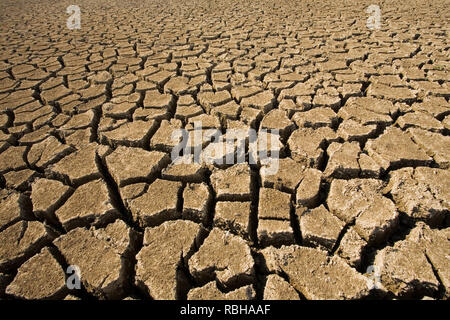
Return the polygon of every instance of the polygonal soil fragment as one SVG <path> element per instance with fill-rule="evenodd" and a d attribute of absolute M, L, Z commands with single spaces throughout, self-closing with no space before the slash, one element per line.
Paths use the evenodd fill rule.
<path fill-rule="evenodd" d="M 262 120 L 260 128 L 272 130 L 273 129 L 279 130 L 279 133 L 282 138 L 286 139 L 289 135 L 295 128 L 295 125 L 289 119 L 286 115 L 284 111 L 278 109 L 274 109 L 267 113 Z"/>
<path fill-rule="evenodd" d="M 200 126 L 205 129 L 220 129 L 221 125 L 219 118 L 213 115 L 203 114 L 196 116 L 189 119 L 187 124 L 186 127 L 187 130 L 191 130 L 195 128 L 196 127 L 196 123 L 200 123 Z"/>
<path fill-rule="evenodd" d="M 322 179 L 322 172 L 316 169 L 309 169 L 305 170 L 304 176 L 296 191 L 296 200 L 298 205 L 304 206 L 309 208 L 314 207 L 317 203 L 319 199 L 320 188 Z"/>
<path fill-rule="evenodd" d="M 92 85 L 85 89 L 81 90 L 78 91 L 78 92 L 81 96 L 83 100 L 90 100 L 98 97 L 105 93 L 106 93 L 106 85 L 104 84 L 101 84 L 97 85 Z"/>
<path fill-rule="evenodd" d="M 166 152 L 171 152 L 172 148 L 176 146 L 180 143 L 181 139 L 181 135 L 177 137 L 176 133 L 182 128 L 182 124 L 180 120 L 173 121 L 173 118 L 170 122 L 166 120 L 162 121 L 159 128 L 156 132 L 152 137 L 150 143 L 150 147 L 153 149 Z"/>
<path fill-rule="evenodd" d="M 33 101 L 33 91 L 32 89 L 28 89 L 26 90 L 22 90 L 13 92 L 5 97 L 4 95 L 2 100 L 1 103 L 1 109 L 2 111 L 7 110 L 13 110 L 20 106 Z"/>
<path fill-rule="evenodd" d="M 148 90 L 150 91 L 146 91 L 145 97 L 143 103 L 144 108 L 164 108 L 168 110 L 172 107 L 173 103 L 173 99 L 172 95 L 168 94 L 161 94 L 156 90 Z"/>
<path fill-rule="evenodd" d="M 345 223 L 331 213 L 322 205 L 317 208 L 305 211 L 299 216 L 299 221 L 302 238 L 305 244 L 310 246 L 317 247 L 330 251 L 332 250 L 341 232 L 345 225 Z M 297 210 L 297 214 L 299 214 L 301 210 Z"/>
<path fill-rule="evenodd" d="M 195 105 L 195 101 L 192 95 L 186 94 L 188 95 L 182 95 L 178 98 L 177 102 L 177 106 L 186 106 Z"/>
<path fill-rule="evenodd" d="M 294 236 L 290 221 L 291 197 L 289 194 L 281 192 L 277 190 L 266 188 L 261 188 L 259 193 L 258 216 L 258 220 L 257 235 L 259 244 L 263 246 L 273 245 L 278 246 L 285 244 L 287 245 L 295 243 Z"/>
<path fill-rule="evenodd" d="M 291 193 L 295 192 L 297 186 L 300 182 L 304 176 L 305 170 L 305 166 L 301 164 L 296 162 L 290 158 L 283 159 L 278 159 L 278 171 L 274 174 L 265 174 L 265 170 L 261 170 L 261 177 L 263 186 L 267 188 L 273 188 Z"/>
<path fill-rule="evenodd" d="M 72 93 L 72 91 L 68 89 L 63 85 L 47 90 L 43 91 L 40 95 L 44 103 L 50 103 L 58 100 L 65 96 L 66 96 Z"/>
<path fill-rule="evenodd" d="M 196 222 L 206 224 L 209 218 L 208 215 L 209 206 L 212 199 L 212 197 L 208 187 L 205 183 L 197 184 L 192 183 L 188 183 L 185 188 L 183 192 L 183 210 L 182 215 L 183 219 L 187 219 L 192 220 Z"/>
<path fill-rule="evenodd" d="M 233 101 L 231 101 L 223 105 L 216 107 L 211 110 L 211 114 L 216 116 L 220 118 L 221 117 L 228 119 L 237 120 L 241 111 L 242 107 L 237 104 Z"/>
<path fill-rule="evenodd" d="M 133 121 L 139 120 L 148 121 L 154 120 L 158 121 L 165 120 L 169 119 L 169 114 L 167 110 L 166 109 L 144 108 L 138 108 L 134 111 L 133 116 Z"/>
<path fill-rule="evenodd" d="M 119 219 L 101 228 L 91 228 L 92 233 L 94 234 L 96 238 L 102 240 L 107 241 L 112 248 L 118 253 L 124 257 L 132 259 L 135 255 L 137 246 L 138 236 L 137 232 L 133 229 L 127 226 L 125 222 Z"/>
<path fill-rule="evenodd" d="M 382 195 L 381 191 L 383 184 L 380 180 L 368 179 L 360 179 L 344 180 L 334 179 L 331 184 L 327 200 L 328 206 L 331 212 L 346 223 L 355 223 L 355 229 L 361 237 L 371 244 L 381 243 L 385 241 L 396 228 L 398 224 L 398 213 L 393 202 Z"/>
<path fill-rule="evenodd" d="M 197 98 L 201 105 L 205 108 L 206 112 L 208 112 L 209 113 L 212 108 L 226 103 L 230 101 L 231 97 L 228 91 L 220 91 L 216 92 L 202 92 L 198 94 Z"/>
<path fill-rule="evenodd" d="M 41 141 L 48 137 L 52 133 L 54 133 L 53 129 L 50 128 L 46 125 L 32 132 L 28 133 L 27 133 L 20 138 L 20 143 L 24 145 L 30 145 Z"/>
<path fill-rule="evenodd" d="M 290 202 L 291 196 L 288 194 L 274 189 L 266 188 L 260 188 L 259 196 L 258 219 L 268 219 L 289 220 L 290 218 L 291 200 Z"/>
<path fill-rule="evenodd" d="M 18 270 L 18 272 L 13 281 L 6 289 L 6 293 L 16 298 L 33 300 L 40 299 L 61 299 L 66 295 L 67 290 L 64 270 L 55 259 L 48 248 L 43 248 L 40 253 L 34 256 L 24 263 Z"/>
<path fill-rule="evenodd" d="M 256 128 L 256 124 L 262 119 L 263 115 L 261 111 L 257 109 L 254 109 L 250 107 L 244 107 L 241 112 L 240 116 L 240 120 L 246 124 L 253 128 Z"/>
<path fill-rule="evenodd" d="M 214 227 L 198 251 L 189 259 L 189 270 L 192 276 L 199 282 L 204 283 L 213 280 L 215 276 L 217 280 L 223 286 L 228 289 L 236 288 L 252 282 L 254 277 L 254 262 L 249 247 L 243 239 Z"/>
<path fill-rule="evenodd" d="M 54 220 L 53 214 L 55 209 L 59 207 L 62 203 L 67 198 L 70 193 L 71 188 L 65 185 L 58 181 L 39 178 L 34 181 L 31 187 L 31 198 L 33 210 L 34 214 L 38 217 L 45 219 Z"/>
<path fill-rule="evenodd" d="M 438 290 L 439 283 L 435 276 L 431 265 L 420 247 L 414 242 L 405 240 L 395 243 L 394 247 L 387 247 L 377 253 L 374 263 L 375 270 L 380 278 L 382 285 L 388 290 L 399 296 L 406 297 L 424 294 L 432 294 Z"/>
<path fill-rule="evenodd" d="M 264 294 L 263 299 L 266 300 L 300 300 L 299 296 L 295 289 L 287 282 L 279 276 L 275 274 L 270 274 L 272 275 L 267 276 L 266 282 L 264 290 Z"/>
<path fill-rule="evenodd" d="M 367 177 L 378 178 L 381 172 L 381 168 L 376 161 L 366 154 L 361 152 L 358 142 L 346 142 L 342 144 L 334 142 L 328 146 L 327 151 L 329 158 L 324 174 L 328 179 L 331 177 L 341 179 L 347 179 L 361 177 Z"/>
<path fill-rule="evenodd" d="M 325 176 L 330 177 L 341 179 L 355 178 L 359 176 L 360 169 L 358 161 L 360 150 L 359 144 L 356 142 L 349 143 L 347 142 L 343 144 L 336 143 L 332 143 L 327 149 L 327 151 L 329 158 L 324 174 Z"/>
<path fill-rule="evenodd" d="M 24 134 L 29 130 L 26 124 L 22 124 L 24 125 L 20 125 L 8 128 L 9 133 L 13 135 L 17 135 L 20 136 Z M 9 145 L 9 143 L 4 139 L 3 143 L 2 150 L 6 149 Z M 9 140 L 11 139 L 6 139 Z"/>
<path fill-rule="evenodd" d="M 310 128 L 301 128 L 294 131 L 288 139 L 288 146 L 291 151 L 291 155 L 294 160 L 310 167 L 319 167 L 322 162 L 324 152 L 322 148 L 325 147 L 326 142 L 330 142 L 338 138 L 331 128 L 322 127 L 321 128 L 314 130 Z"/>
<path fill-rule="evenodd" d="M 416 143 L 427 152 L 428 155 L 432 156 L 435 161 L 441 169 L 450 169 L 450 155 L 448 151 L 450 148 L 450 137 L 444 135 L 423 130 L 414 128 L 411 128 L 407 130 L 408 133 L 414 141 Z"/>
<path fill-rule="evenodd" d="M 7 194 L 6 192 L 1 194 L 0 203 L 0 230 L 2 230 L 6 227 L 24 218 L 31 218 L 28 206 L 27 198 L 23 195 L 19 193 L 13 193 Z"/>
<path fill-rule="evenodd" d="M 403 166 L 426 165 L 430 164 L 432 159 L 411 140 L 406 133 L 397 128 L 393 127 L 387 129 L 381 136 L 373 140 L 370 140 L 366 143 L 365 148 L 370 156 L 384 169 L 393 168 L 397 168 Z"/>
<path fill-rule="evenodd" d="M 79 130 L 75 130 L 67 133 L 64 133 L 64 137 L 67 144 L 79 150 L 83 148 L 90 143 L 91 143 L 93 135 L 92 129 L 88 128 L 88 129 Z"/>
<path fill-rule="evenodd" d="M 199 225 L 190 221 L 168 221 L 157 227 L 153 228 L 146 228 L 144 234 L 143 247 L 136 257 L 137 261 L 136 270 L 136 284 L 154 299 L 178 299 L 187 292 L 189 285 L 187 281 L 187 277 L 181 269 L 187 262 L 204 237 L 205 230 Z"/>
<path fill-rule="evenodd" d="M 244 163 L 245 164 L 237 164 L 225 170 L 216 169 L 210 176 L 211 183 L 216 193 L 217 200 L 243 201 L 247 201 L 250 200 L 252 192 L 252 173 L 248 164 Z"/>
<path fill-rule="evenodd" d="M 94 144 L 89 144 L 89 145 L 65 157 L 47 169 L 48 173 L 56 175 L 59 179 L 64 179 L 73 185 L 79 185 L 86 182 L 97 179 L 101 177 L 100 173 L 97 167 L 96 160 L 98 145 Z"/>
<path fill-rule="evenodd" d="M 178 105 L 176 111 L 175 118 L 187 122 L 188 120 L 189 119 L 202 114 L 203 110 L 200 106 L 196 105 L 186 105 L 188 106 L 181 105 L 183 106 Z"/>
<path fill-rule="evenodd" d="M 129 257 L 131 252 L 135 251 L 135 237 L 133 232 L 125 225 L 123 221 L 118 220 L 112 224 L 108 225 L 106 229 L 92 229 L 77 228 L 58 238 L 53 242 L 55 244 L 69 265 L 73 265 L 78 267 L 80 272 L 80 279 L 86 290 L 100 298 L 117 299 L 123 294 L 128 285 L 127 283 L 132 266 Z"/>
<path fill-rule="evenodd" d="M 6 128 L 6 126 L 7 126 L 9 122 L 9 118 L 7 114 L 3 113 L 1 113 L 0 116 L 0 128 Z"/>
<path fill-rule="evenodd" d="M 40 168 L 44 168 L 48 165 L 56 162 L 73 151 L 74 149 L 70 146 L 60 143 L 55 137 L 51 136 L 39 143 L 33 145 L 28 153 L 27 157 L 30 164 Z"/>
<path fill-rule="evenodd" d="M 388 186 L 386 187 L 385 192 L 390 192 L 400 212 L 405 212 L 410 218 L 423 220 L 432 226 L 439 226 L 448 214 L 450 209 L 450 175 L 449 171 L 435 168 L 420 167 L 416 168 L 404 168 L 391 172 Z"/>
<path fill-rule="evenodd" d="M 364 178 L 379 178 L 382 172 L 382 168 L 381 167 L 373 158 L 368 155 L 364 153 L 360 153 L 359 156 L 358 163 L 360 168 L 359 177 Z"/>
<path fill-rule="evenodd" d="M 446 100 L 442 97 L 428 97 L 421 103 L 415 103 L 411 106 L 414 111 L 425 112 L 431 115 L 435 118 L 440 119 L 444 118 L 446 115 L 450 114 L 450 109 Z"/>
<path fill-rule="evenodd" d="M 119 128 L 122 125 L 126 124 L 128 120 L 124 119 L 120 119 L 118 120 L 106 117 L 102 117 L 99 122 L 98 125 L 98 132 L 109 131 Z"/>
<path fill-rule="evenodd" d="M 282 270 L 280 265 L 285 262 L 286 258 L 283 259 L 283 256 L 291 255 L 300 246 L 296 245 L 284 246 L 284 245 L 279 248 L 272 246 L 267 247 L 259 251 L 255 259 L 256 259 L 261 270 L 265 274 L 275 274 L 283 276 Z"/>
<path fill-rule="evenodd" d="M 391 124 L 392 120 L 391 116 L 396 112 L 396 108 L 390 101 L 368 97 L 350 97 L 347 101 L 344 107 L 339 110 L 338 115 L 341 118 L 345 120 L 353 120 L 363 125 L 374 125 L 385 126 Z"/>
<path fill-rule="evenodd" d="M 317 92 L 313 99 L 312 104 L 314 107 L 327 107 L 332 108 L 332 109 L 337 111 L 341 103 L 341 100 L 336 91 L 333 95 L 325 93 L 326 94 L 321 94 Z"/>
<path fill-rule="evenodd" d="M 295 239 L 293 231 L 291 225 L 290 221 L 286 220 L 262 219 L 258 221 L 257 236 L 259 245 L 263 246 L 267 246 L 272 245 L 278 247 L 282 245 L 289 245 L 295 243 Z"/>
<path fill-rule="evenodd" d="M 181 217 L 181 213 L 178 209 L 178 200 L 182 186 L 181 182 L 178 182 L 156 179 L 149 187 L 146 193 L 136 199 L 129 201 L 128 205 L 132 213 L 134 220 L 138 222 L 141 226 L 156 226 L 167 220 L 172 220 Z"/>
<path fill-rule="evenodd" d="M 52 236 L 48 234 L 46 228 L 42 223 L 34 221 L 27 222 L 25 221 L 19 221 L 0 232 L 0 242 L 3 244 L 0 247 L 0 272 L 8 271 L 17 266 L 31 256 L 39 251 L 42 247 L 50 242 L 52 238 Z"/>
<path fill-rule="evenodd" d="M 189 291 L 187 298 L 189 300 L 252 300 L 256 298 L 256 293 L 251 285 L 244 286 L 234 290 L 227 293 L 223 293 L 217 286 L 216 281 L 211 281 L 202 287 L 193 289 Z"/>
<path fill-rule="evenodd" d="M 310 107 L 311 103 L 311 95 L 315 94 L 315 89 L 311 87 L 311 86 L 304 83 L 299 83 L 292 87 L 293 88 L 284 89 L 281 91 L 278 97 L 278 101 L 284 98 L 294 99 L 298 100 L 299 104 L 303 101 L 307 100 L 307 107 Z M 316 100 L 316 104 L 321 101 Z M 305 97 L 309 98 L 310 99 L 305 99 Z M 296 98 L 300 97 L 300 99 Z"/>
<path fill-rule="evenodd" d="M 337 254 L 346 260 L 349 265 L 353 267 L 358 268 L 360 265 L 363 252 L 367 244 L 367 242 L 363 239 L 359 235 L 354 229 L 354 227 L 350 227 L 340 241 L 338 251 L 337 249 Z"/>
<path fill-rule="evenodd" d="M 244 238 L 244 239 L 250 240 L 250 226 L 251 202 L 233 202 L 221 201 L 216 203 L 214 219 L 214 226 L 231 232 Z"/>
<path fill-rule="evenodd" d="M 442 132 L 444 128 L 442 124 L 437 120 L 431 116 L 423 112 L 411 112 L 413 113 L 408 113 L 398 118 L 396 123 L 403 129 L 410 128 L 408 127 L 413 127 L 431 131 L 434 132 Z"/>
<path fill-rule="evenodd" d="M 96 117 L 96 114 L 91 110 L 88 111 L 83 113 L 82 113 L 74 115 L 70 118 L 70 120 L 60 127 L 59 130 L 63 131 L 63 132 L 76 130 L 81 129 L 85 129 L 89 127 L 92 123 Z"/>
<path fill-rule="evenodd" d="M 300 111 L 304 111 L 308 109 L 307 104 L 306 99 L 309 98 L 309 102 L 311 97 L 304 97 L 303 102 L 300 98 L 297 105 L 293 100 L 289 99 L 284 99 L 280 101 L 279 105 L 279 109 L 285 111 L 287 116 L 291 119 L 295 113 Z"/>
<path fill-rule="evenodd" d="M 129 184 L 147 181 L 156 175 L 165 166 L 171 162 L 168 155 L 162 152 L 154 151 L 148 151 L 138 148 L 119 146 L 115 151 L 105 157 L 105 162 L 109 172 L 119 187 L 123 187 Z"/>
<path fill-rule="evenodd" d="M 109 131 L 101 132 L 100 136 L 103 142 L 115 147 L 115 146 L 122 145 L 130 147 L 145 147 L 149 139 L 156 130 L 157 128 L 157 124 L 154 120 L 148 121 L 144 121 L 138 120 L 132 122 L 126 123 L 116 129 Z"/>
<path fill-rule="evenodd" d="M 388 100 L 404 102 L 410 102 L 415 100 L 416 96 L 415 92 L 405 87 L 392 87 L 384 84 L 372 83 L 367 90 L 367 95 Z"/>
<path fill-rule="evenodd" d="M 262 91 L 262 89 L 258 87 L 237 86 L 236 86 L 235 86 L 231 89 L 231 93 L 233 97 L 234 98 L 238 101 L 239 101 L 243 98 L 251 96 Z"/>
<path fill-rule="evenodd" d="M 165 92 L 169 92 L 176 95 L 180 95 L 189 93 L 193 93 L 197 90 L 195 86 L 193 87 L 189 85 L 189 79 L 185 77 L 172 77 L 164 86 L 164 90 Z"/>
<path fill-rule="evenodd" d="M 124 187 L 119 188 L 119 192 L 122 200 L 124 204 L 126 204 L 133 199 L 134 199 L 140 196 L 145 193 L 146 187 L 146 183 L 138 183 L 134 184 L 131 184 Z"/>
<path fill-rule="evenodd" d="M 442 230 L 432 229 L 420 221 L 415 228 L 410 232 L 406 239 L 414 243 L 418 244 L 425 254 L 428 261 L 432 266 L 436 277 L 444 287 L 444 297 L 448 299 L 450 296 L 450 250 L 449 241 L 450 229 L 448 228 Z"/>
<path fill-rule="evenodd" d="M 362 95 L 362 92 L 361 87 L 362 89 L 362 84 L 358 83 L 344 83 L 338 90 L 342 95 L 344 99 L 347 98 L 349 98 L 353 96 L 358 96 Z"/>
<path fill-rule="evenodd" d="M 359 299 L 368 295 L 369 291 L 367 287 L 367 278 L 360 274 L 354 269 L 348 266 L 341 257 L 333 256 L 328 256 L 326 251 L 304 247 L 294 246 L 292 250 L 281 249 L 275 252 L 275 258 L 272 264 L 281 269 L 287 276 L 291 285 L 308 299 L 320 300 L 327 299 Z"/>
<path fill-rule="evenodd" d="M 273 107 L 274 101 L 275 103 L 275 98 L 271 90 L 266 90 L 262 92 L 261 92 L 249 97 L 243 98 L 239 104 L 243 107 L 250 107 L 254 108 L 259 109 L 264 113 L 268 113 Z"/>
<path fill-rule="evenodd" d="M 18 147 L 12 146 L 0 153 L 0 172 L 5 172 L 13 170 L 18 170 L 27 168 L 27 164 L 24 160 L 24 153 L 28 147 L 24 146 Z"/>
<path fill-rule="evenodd" d="M 353 141 L 364 142 L 369 138 L 373 138 L 375 136 L 377 129 L 377 125 L 373 124 L 365 125 L 359 123 L 351 119 L 343 121 L 339 126 L 337 133 L 340 137 L 349 142 Z"/>
<path fill-rule="evenodd" d="M 190 182 L 203 182 L 205 173 L 205 168 L 202 164 L 198 163 L 183 163 L 183 161 L 175 161 L 163 170 L 161 175 L 164 179 L 177 181 Z"/>
<path fill-rule="evenodd" d="M 9 171 L 9 172 L 2 175 L 5 179 L 5 184 L 6 188 L 11 189 L 15 189 L 19 191 L 24 191 L 28 189 L 30 185 L 30 183 L 36 174 L 36 172 L 32 170 L 26 169 L 22 169 L 24 170 L 14 171 Z"/>
<path fill-rule="evenodd" d="M 286 247 L 284 246 L 280 249 L 266 248 L 264 254 L 267 268 L 278 273 L 281 272 L 287 276 L 291 285 L 298 291 L 305 295 L 309 299 L 360 299 L 368 294 L 367 285 L 367 279 L 350 267 L 340 258 L 336 256 L 327 256 L 326 252 L 321 250 L 295 246 Z"/>
<path fill-rule="evenodd" d="M 115 103 L 110 102 L 103 104 L 102 108 L 104 116 L 119 119 L 124 119 L 130 117 L 133 113 L 134 110 L 137 109 L 137 103 L 125 101 L 121 102 L 118 101 Z"/>
<path fill-rule="evenodd" d="M 295 113 L 292 119 L 298 127 L 309 127 L 315 129 L 321 127 L 332 127 L 336 125 L 338 119 L 336 113 L 330 108 L 315 108 L 308 111 Z"/>
<path fill-rule="evenodd" d="M 83 226 L 91 224 L 100 225 L 108 222 L 119 216 L 119 212 L 112 206 L 109 190 L 103 180 L 99 179 L 78 187 L 70 197 L 55 213 L 56 216 L 66 230 L 70 230 L 79 226 Z"/>

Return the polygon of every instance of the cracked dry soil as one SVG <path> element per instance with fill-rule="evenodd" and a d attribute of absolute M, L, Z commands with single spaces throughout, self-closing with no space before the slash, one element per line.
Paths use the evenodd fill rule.
<path fill-rule="evenodd" d="M 68 1 L 4 1 L 0 5 L 0 297 L 10 299 L 375 299 L 419 298 L 448 299 L 450 295 L 450 104 L 449 13 L 447 1 L 381 1 L 381 30 L 368 30 L 366 9 L 373 1 L 188 1 L 75 1 L 81 9 L 81 30 L 69 30 L 66 26 Z M 251 164 L 247 162 L 234 165 L 216 165 L 171 163 L 170 152 L 177 144 L 170 138 L 175 129 L 184 128 L 194 135 L 194 121 L 202 121 L 203 129 L 217 128 L 225 135 L 227 129 L 279 129 L 282 146 L 278 173 L 264 176 L 261 164 Z M 82 289 L 67 289 L 68 266 L 79 266 Z"/>

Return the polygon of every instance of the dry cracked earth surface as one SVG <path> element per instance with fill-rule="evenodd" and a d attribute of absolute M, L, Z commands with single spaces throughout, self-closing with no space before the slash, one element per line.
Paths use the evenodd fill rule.
<path fill-rule="evenodd" d="M 8 299 L 446 299 L 450 296 L 450 67 L 448 35 L 450 18 L 449 1 L 374 1 L 381 6 L 381 29 L 372 31 L 366 26 L 370 1 L 193 1 L 74 1 L 81 8 L 81 30 L 69 30 L 66 25 L 68 1 L 0 1 L 0 297 Z M 193 136 L 215 127 L 225 136 L 228 129 L 280 130 L 280 166 L 276 175 L 263 174 L 261 161 L 251 164 L 246 140 L 246 162 L 233 165 L 172 163 L 170 155 L 177 142 L 171 139 L 172 132 L 183 127 Z M 68 266 L 77 266 L 81 274 L 81 289 L 67 289 Z M 202 131 L 194 127 L 194 121 L 202 121 Z M 208 140 L 199 147 L 208 148 Z"/>

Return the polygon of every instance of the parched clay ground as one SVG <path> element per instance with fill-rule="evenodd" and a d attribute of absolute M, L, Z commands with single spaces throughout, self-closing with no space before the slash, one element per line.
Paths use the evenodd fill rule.
<path fill-rule="evenodd" d="M 174 1 L 0 1 L 0 296 L 9 299 L 304 299 L 424 298 L 447 299 L 450 295 L 450 116 L 449 1 L 319 1 Z M 181 127 L 194 136 L 194 121 L 202 121 L 204 129 L 219 128 L 225 136 L 227 129 L 280 129 L 282 147 L 278 173 L 264 176 L 261 164 L 209 165 L 171 163 L 170 152 L 176 144 L 170 134 Z M 381 6 L 381 30 L 368 30 L 366 8 L 373 3 Z M 66 7 L 74 3 L 81 8 L 81 30 L 68 30 Z M 77 266 L 81 273 L 81 289 L 67 289 L 68 266 Z"/>

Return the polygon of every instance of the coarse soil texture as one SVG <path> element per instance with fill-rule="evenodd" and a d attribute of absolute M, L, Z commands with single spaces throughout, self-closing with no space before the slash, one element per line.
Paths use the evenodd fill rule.
<path fill-rule="evenodd" d="M 0 13 L 0 299 L 448 299 L 450 295 L 450 69 L 449 46 L 450 7 L 448 1 L 331 1 L 205 0 L 123 1 L 109 0 L 43 1 L 1 0 Z M 224 139 L 236 129 L 269 137 L 271 156 L 279 154 L 276 173 L 266 171 L 271 164 L 252 152 L 255 143 L 248 137 L 211 156 L 217 161 L 189 162 L 189 150 L 216 150 L 219 142 L 205 139 L 213 129 Z M 173 135 L 181 129 L 186 130 L 189 144 L 180 161 L 173 161 L 172 152 L 180 143 Z M 379 12 L 379 29 L 368 28 Z M 70 29 L 79 14 L 80 29 Z M 237 161 L 219 163 L 228 156 Z M 366 11 L 372 5 L 379 5 L 379 10 Z M 66 9 L 71 5 L 77 5 L 80 11 Z"/>

